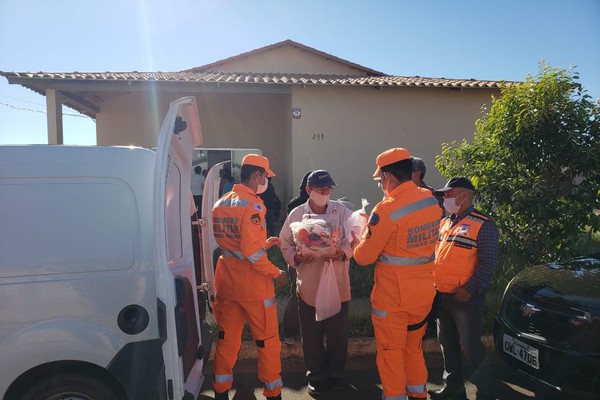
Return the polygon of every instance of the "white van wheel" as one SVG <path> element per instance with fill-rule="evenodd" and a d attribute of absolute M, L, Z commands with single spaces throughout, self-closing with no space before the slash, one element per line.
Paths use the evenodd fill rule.
<path fill-rule="evenodd" d="M 67 373 L 54 376 L 45 379 L 37 383 L 24 394 L 21 400 L 113 400 L 120 398 L 112 389 L 102 382 L 94 378 L 84 375 Z"/>

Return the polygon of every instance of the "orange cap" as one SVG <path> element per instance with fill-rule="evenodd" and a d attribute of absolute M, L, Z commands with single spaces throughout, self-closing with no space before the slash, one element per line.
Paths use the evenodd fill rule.
<path fill-rule="evenodd" d="M 404 148 L 393 148 L 385 151 L 378 155 L 376 159 L 377 168 L 373 176 L 378 178 L 381 174 L 381 167 L 383 167 L 403 160 L 410 159 L 410 154 L 408 150 Z"/>
<path fill-rule="evenodd" d="M 274 172 L 270 170 L 269 165 L 269 160 L 265 157 L 255 154 L 247 154 L 242 161 L 242 165 L 250 165 L 259 167 L 264 168 L 267 173 L 267 177 L 271 177 L 276 176 Z"/>

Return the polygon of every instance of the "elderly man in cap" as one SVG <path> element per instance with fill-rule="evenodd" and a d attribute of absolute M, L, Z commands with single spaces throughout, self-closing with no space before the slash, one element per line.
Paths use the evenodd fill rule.
<path fill-rule="evenodd" d="M 213 309 L 219 331 L 214 363 L 214 376 L 213 385 L 216 400 L 228 400 L 228 390 L 232 387 L 233 377 L 233 369 L 241 344 L 241 338 L 244 322 L 248 323 L 252 336 L 256 343 L 258 355 L 258 377 L 264 383 L 263 393 L 268 400 L 281 400 L 282 381 L 280 376 L 281 368 L 280 352 L 281 346 L 279 338 L 277 313 L 273 280 L 282 285 L 286 280 L 286 274 L 268 260 L 266 250 L 281 242 L 275 237 L 267 238 L 265 223 L 265 206 L 258 194 L 264 192 L 268 185 L 267 178 L 276 175 L 270 170 L 268 158 L 254 154 L 248 154 L 242 159 L 241 176 L 241 184 L 234 185 L 232 190 L 225 194 L 218 200 L 213 209 L 212 218 L 214 236 L 222 252 L 217 262 L 215 281 L 216 296 Z"/>
<path fill-rule="evenodd" d="M 440 390 L 430 390 L 429 394 L 433 400 L 450 399 L 466 399 L 461 360 L 461 344 L 473 373 L 470 379 L 477 387 L 477 400 L 493 399 L 494 391 L 489 362 L 486 358 L 485 348 L 481 341 L 485 295 L 494 275 L 498 262 L 499 235 L 496 225 L 484 214 L 473 207 L 474 187 L 466 177 L 454 177 L 448 181 L 445 187 L 436 192 L 444 195 L 444 206 L 450 216 L 441 220 L 439 242 L 437 247 L 434 274 L 434 282 L 437 292 L 434 306 L 438 317 L 438 336 L 443 351 L 445 374 L 445 386 Z"/>
<path fill-rule="evenodd" d="M 288 265 L 296 269 L 297 275 L 298 309 L 301 331 L 303 351 L 307 372 L 309 394 L 317 395 L 323 392 L 328 384 L 331 390 L 342 390 L 342 376 L 345 367 L 348 341 L 348 307 L 351 297 L 349 271 L 349 260 L 352 256 L 351 236 L 346 234 L 345 224 L 352 213 L 345 205 L 329 199 L 335 183 L 328 172 L 324 170 L 316 170 L 308 175 L 306 189 L 308 201 L 292 210 L 283 224 L 280 235 L 282 253 Z M 336 253 L 321 258 L 298 251 L 298 244 L 289 225 L 308 219 L 319 219 L 324 220 L 339 232 L 339 244 Z M 337 282 L 342 311 L 321 321 L 316 321 L 315 297 L 325 262 L 331 260 Z M 323 341 L 324 336 L 327 343 L 325 348 Z"/>
<path fill-rule="evenodd" d="M 394 148 L 381 153 L 376 160 L 377 168 L 373 177 L 380 182 L 385 198 L 374 207 L 363 235 L 354 251 L 355 262 L 364 266 L 375 263 L 375 282 L 371 296 L 373 326 L 375 331 L 377 352 L 376 361 L 383 388 L 383 400 L 407 399 L 424 399 L 428 396 L 426 391 L 427 373 L 421 345 L 435 293 L 432 273 L 440 219 L 440 210 L 437 202 L 430 192 L 417 187 L 411 179 L 413 168 L 409 151 L 403 148 Z"/>

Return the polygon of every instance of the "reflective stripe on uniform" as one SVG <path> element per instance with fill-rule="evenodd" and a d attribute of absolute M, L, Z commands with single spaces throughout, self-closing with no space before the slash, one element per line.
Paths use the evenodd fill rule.
<path fill-rule="evenodd" d="M 263 304 L 265 307 L 269 307 L 275 304 L 276 302 L 276 298 L 274 297 L 270 298 L 268 298 L 264 300 L 263 299 Z"/>
<path fill-rule="evenodd" d="M 275 388 L 283 386 L 282 380 L 283 379 L 279 378 L 277 380 L 270 382 L 265 382 L 264 385 L 267 390 L 274 390 Z"/>
<path fill-rule="evenodd" d="M 408 398 L 405 394 L 398 396 L 386 396 L 382 394 L 382 399 L 385 400 L 408 400 Z"/>
<path fill-rule="evenodd" d="M 435 261 L 435 252 L 428 258 L 424 257 L 418 258 L 420 257 L 398 257 L 385 254 L 381 254 L 378 259 L 378 261 L 387 264 L 407 266 L 411 266 L 425 264 Z"/>
<path fill-rule="evenodd" d="M 425 393 L 426 388 L 425 384 L 421 384 L 423 385 L 407 385 L 406 388 L 407 392 L 418 394 Z"/>
<path fill-rule="evenodd" d="M 215 205 L 215 206 L 234 207 L 244 207 L 249 206 L 250 202 L 246 200 L 236 199 L 226 198 L 218 201 Z"/>
<path fill-rule="evenodd" d="M 264 248 L 261 248 L 256 252 L 248 257 L 244 257 L 241 251 L 231 251 L 223 249 L 221 249 L 224 257 L 228 257 L 240 259 L 246 259 L 250 262 L 255 262 L 259 261 L 266 252 Z"/>
<path fill-rule="evenodd" d="M 449 237 L 447 241 L 450 242 L 457 242 L 472 246 L 477 247 L 478 244 L 476 240 L 471 239 L 463 237 L 455 236 L 453 237 Z"/>
<path fill-rule="evenodd" d="M 244 259 L 244 258 L 243 254 L 239 251 L 232 251 L 226 250 L 221 248 L 223 256 L 226 257 L 228 257 L 240 259 Z"/>
<path fill-rule="evenodd" d="M 488 219 L 486 219 L 472 213 L 465 217 L 465 219 L 470 219 L 472 220 L 483 224 L 485 222 L 490 220 Z"/>
<path fill-rule="evenodd" d="M 387 311 L 383 310 L 379 310 L 374 308 L 371 308 L 371 313 L 376 315 L 382 318 L 386 318 L 387 316 Z"/>
<path fill-rule="evenodd" d="M 439 205 L 436 199 L 432 197 L 428 197 L 415 202 L 414 202 L 399 208 L 389 214 L 391 221 L 395 221 L 418 210 L 426 208 L 433 205 Z"/>
<path fill-rule="evenodd" d="M 246 257 L 248 261 L 252 262 L 256 262 L 259 261 L 266 252 L 264 248 L 262 248 L 258 250 L 258 251 L 247 257 Z"/>
<path fill-rule="evenodd" d="M 214 375 L 214 381 L 217 383 L 221 383 L 233 381 L 233 375 Z"/>

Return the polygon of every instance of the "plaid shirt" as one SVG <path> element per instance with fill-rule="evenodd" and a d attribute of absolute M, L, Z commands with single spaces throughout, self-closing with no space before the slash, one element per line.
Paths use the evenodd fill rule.
<path fill-rule="evenodd" d="M 489 286 L 493 278 L 498 264 L 499 242 L 499 233 L 495 224 L 491 220 L 483 223 L 477 237 L 478 249 L 478 262 L 470 279 L 463 287 L 472 294 L 478 294 L 486 290 Z M 472 205 L 459 215 L 451 215 L 451 227 L 453 227 L 469 214 L 475 210 Z"/>

